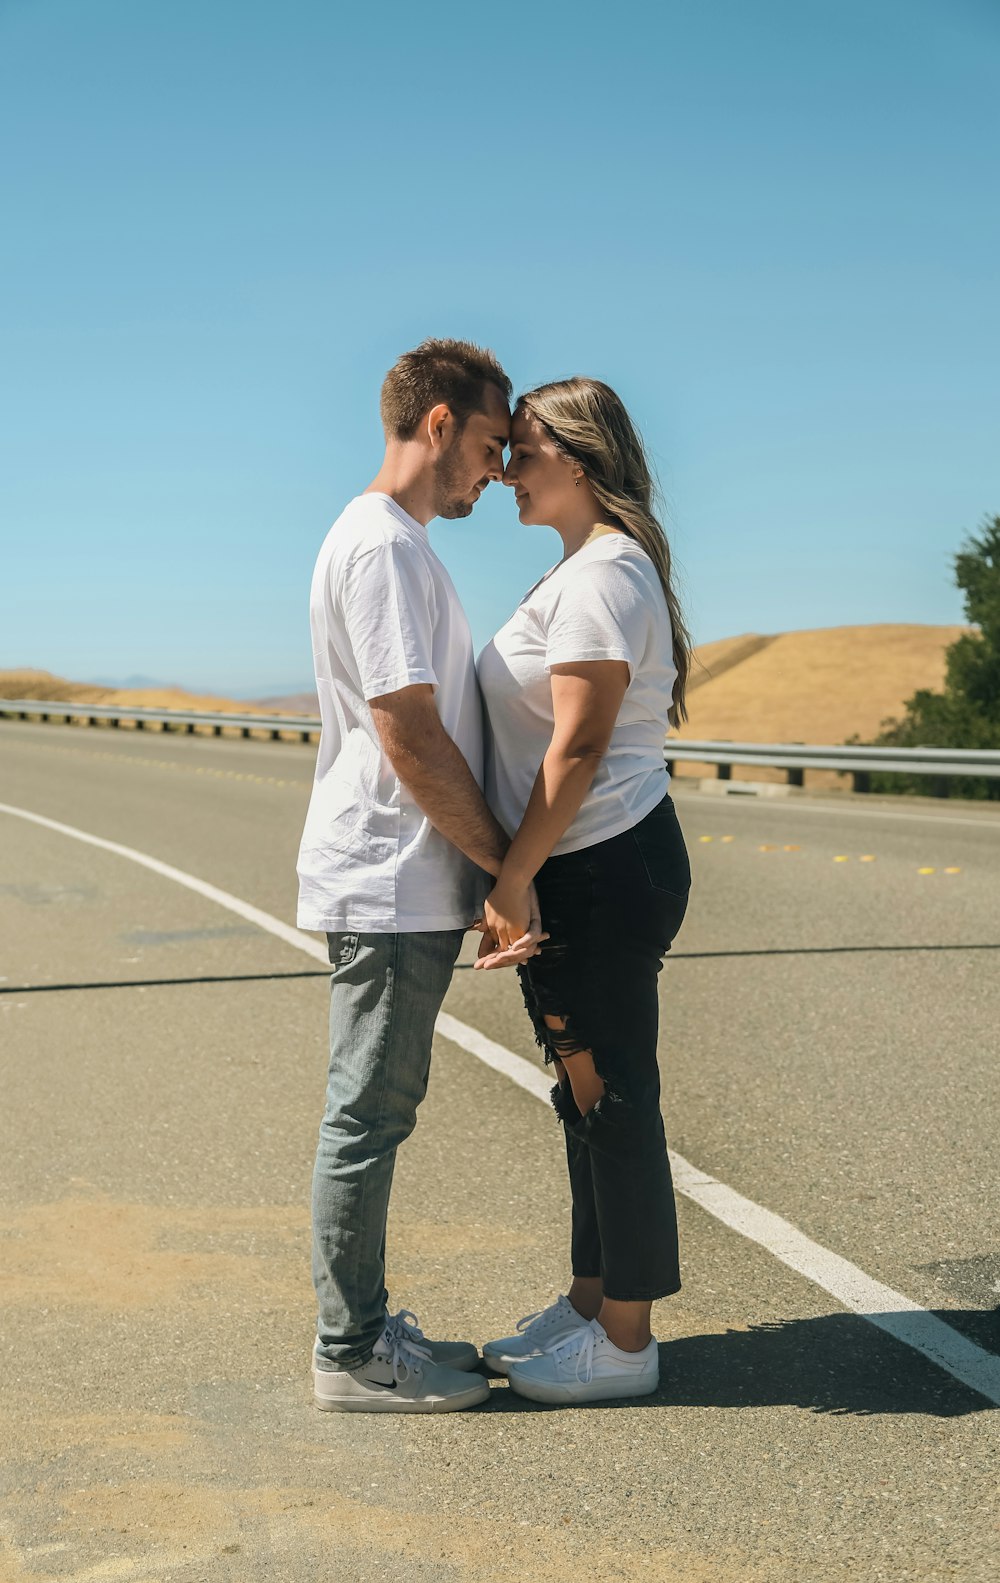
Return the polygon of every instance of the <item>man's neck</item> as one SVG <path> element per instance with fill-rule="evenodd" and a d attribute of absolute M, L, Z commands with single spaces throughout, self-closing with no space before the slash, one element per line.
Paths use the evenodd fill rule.
<path fill-rule="evenodd" d="M 389 496 L 410 516 L 425 527 L 436 514 L 433 501 L 434 479 L 429 475 L 422 449 L 412 448 L 404 444 L 387 449 L 382 465 L 364 493 L 381 493 Z"/>

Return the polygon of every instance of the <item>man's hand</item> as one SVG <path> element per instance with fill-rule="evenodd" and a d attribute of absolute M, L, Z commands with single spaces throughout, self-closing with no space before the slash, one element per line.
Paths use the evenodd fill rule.
<path fill-rule="evenodd" d="M 531 883 L 525 893 L 528 917 L 526 930 L 514 937 L 510 931 L 518 926 L 506 919 L 505 945 L 500 944 L 497 933 L 490 926 L 488 919 L 490 912 L 495 920 L 498 916 L 491 904 L 500 887 L 496 887 L 487 902 L 488 916 L 478 920 L 472 925 L 484 934 L 474 968 L 486 970 L 515 966 L 538 954 L 542 942 L 550 937 L 543 931 L 536 887 Z"/>

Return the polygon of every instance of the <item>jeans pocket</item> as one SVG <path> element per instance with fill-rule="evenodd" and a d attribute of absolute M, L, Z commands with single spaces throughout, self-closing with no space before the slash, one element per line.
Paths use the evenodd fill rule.
<path fill-rule="evenodd" d="M 680 900 L 686 899 L 691 885 L 690 862 L 679 823 L 671 805 L 664 813 L 658 809 L 632 829 L 631 833 L 651 888 Z"/>
<path fill-rule="evenodd" d="M 327 933 L 328 951 L 329 960 L 334 971 L 349 965 L 354 961 L 358 949 L 360 937 L 359 933 L 347 932 Z"/>

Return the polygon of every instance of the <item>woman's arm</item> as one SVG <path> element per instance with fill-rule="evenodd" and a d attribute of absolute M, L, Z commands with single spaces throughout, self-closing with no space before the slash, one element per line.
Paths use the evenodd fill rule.
<path fill-rule="evenodd" d="M 629 682 L 629 665 L 621 660 L 600 660 L 554 665 L 550 671 L 554 719 L 553 735 L 538 772 L 522 822 L 504 858 L 497 884 L 485 905 L 486 922 L 498 950 L 506 950 L 526 933 L 529 916 L 528 891 L 531 881 L 577 815 L 609 743 Z M 493 949 L 486 938 L 483 950 Z"/>

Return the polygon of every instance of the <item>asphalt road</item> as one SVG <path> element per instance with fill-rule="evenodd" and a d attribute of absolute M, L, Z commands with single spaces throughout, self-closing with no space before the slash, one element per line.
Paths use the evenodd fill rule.
<path fill-rule="evenodd" d="M 0 813 L 0 1158 L 1 1580 L 315 1580 L 446 1583 L 579 1577 L 699 1583 L 994 1579 L 999 1529 L 995 1413 L 986 1400 L 686 1199 L 680 1199 L 684 1291 L 653 1310 L 664 1370 L 660 1392 L 637 1405 L 539 1410 L 496 1382 L 488 1405 L 471 1413 L 413 1418 L 318 1415 L 310 1405 L 308 1366 L 314 1312 L 308 1270 L 308 1185 L 325 1073 L 326 978 L 317 962 L 216 904 L 118 856 Z M 690 914 L 662 977 L 662 1054 L 668 1139 L 685 1158 L 949 1323 L 987 1352 L 1000 1353 L 996 1055 L 1000 1022 L 1000 820 L 995 809 L 855 799 L 720 799 L 677 788 L 695 876 Z M 564 1288 L 567 1214 L 560 1134 L 546 1106 L 448 1041 L 438 1039 L 429 1096 L 397 1170 L 388 1261 L 393 1302 L 415 1309 L 428 1333 L 487 1340 Z M 0 800 L 138 849 L 293 923 L 295 853 L 312 775 L 309 748 L 3 723 L 0 727 Z M 445 1009 L 532 1062 L 537 1054 L 513 977 L 458 971 Z"/>

